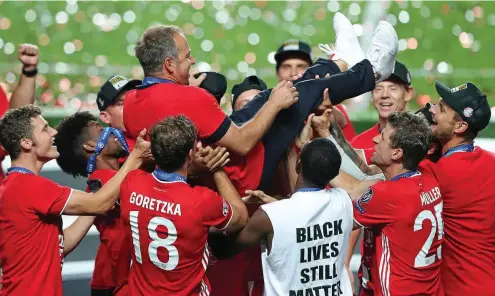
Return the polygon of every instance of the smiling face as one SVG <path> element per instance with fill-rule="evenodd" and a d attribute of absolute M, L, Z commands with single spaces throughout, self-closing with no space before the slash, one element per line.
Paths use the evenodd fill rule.
<path fill-rule="evenodd" d="M 175 34 L 174 39 L 176 46 L 178 54 L 177 60 L 173 60 L 171 69 L 173 69 L 172 74 L 179 84 L 185 85 L 189 85 L 189 74 L 191 66 L 195 64 L 195 59 L 191 54 L 191 50 L 189 46 L 188 42 L 184 35 L 180 34 Z"/>
<path fill-rule="evenodd" d="M 431 125 L 432 133 L 434 138 L 443 143 L 449 141 L 457 134 L 465 132 L 467 128 L 467 123 L 462 120 L 455 110 L 448 105 L 445 101 L 441 99 L 437 104 L 431 106 L 430 111 L 432 114 L 433 123 Z"/>
<path fill-rule="evenodd" d="M 377 83 L 375 88 L 372 92 L 373 102 L 374 106 L 377 111 L 381 120 L 386 120 L 392 112 L 401 111 L 405 111 L 407 102 L 412 98 L 412 88 L 406 86 L 402 83 L 390 80 L 388 80 Z"/>
<path fill-rule="evenodd" d="M 40 115 L 33 118 L 31 122 L 33 128 L 32 135 L 32 139 L 25 139 L 21 140 L 21 144 L 25 149 L 28 148 L 36 154 L 38 160 L 46 162 L 50 160 L 55 159 L 59 156 L 59 152 L 54 144 L 54 138 L 57 132 L 54 128 L 50 127 L 45 119 Z"/>

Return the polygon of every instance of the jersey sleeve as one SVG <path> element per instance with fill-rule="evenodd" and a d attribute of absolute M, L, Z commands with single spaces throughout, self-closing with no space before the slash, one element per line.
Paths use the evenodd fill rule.
<path fill-rule="evenodd" d="M 195 123 L 199 138 L 206 143 L 216 143 L 226 134 L 231 124 L 231 120 L 229 118 L 221 108 L 215 98 L 202 89 L 196 89 L 199 91 L 194 96 L 194 105 L 190 107 L 195 109 L 195 112 L 191 112 L 190 116 L 194 117 L 190 119 Z"/>
<path fill-rule="evenodd" d="M 355 221 L 362 226 L 367 227 L 371 227 L 377 225 L 384 225 L 392 222 L 397 219 L 397 215 L 401 213 L 400 204 L 401 197 L 393 193 L 400 193 L 400 189 L 393 186 L 392 182 L 388 181 L 381 181 L 371 187 L 358 199 L 353 202 L 353 212 Z"/>
<path fill-rule="evenodd" d="M 365 157 L 366 162 L 368 165 L 371 164 L 371 158 L 373 154 L 375 151 L 375 149 L 373 148 L 365 148 L 367 149 L 363 149 L 363 150 Z"/>
<path fill-rule="evenodd" d="M 202 196 L 198 205 L 198 212 L 200 212 L 202 216 L 203 226 L 213 226 L 221 230 L 225 229 L 229 224 L 232 218 L 233 214 L 233 210 L 229 202 L 224 199 L 219 195 L 215 192 L 207 188 L 203 187 L 195 187 L 194 190 L 200 191 L 198 196 Z"/>
<path fill-rule="evenodd" d="M 35 212 L 39 213 L 43 215 L 61 215 L 63 212 L 71 196 L 73 189 L 65 186 L 61 186 L 54 182 L 45 178 L 37 178 L 32 180 L 29 185 L 30 187 L 30 191 L 34 193 L 31 198 L 31 204 Z"/>

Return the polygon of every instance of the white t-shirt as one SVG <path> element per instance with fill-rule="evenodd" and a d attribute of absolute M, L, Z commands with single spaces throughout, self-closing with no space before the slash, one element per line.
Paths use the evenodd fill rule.
<path fill-rule="evenodd" d="M 311 295 L 332 296 L 336 295 L 353 296 L 349 277 L 344 266 L 345 259 L 347 254 L 349 238 L 353 225 L 353 216 L 352 203 L 348 194 L 343 189 L 329 189 L 331 190 L 308 191 L 299 191 L 295 193 L 288 199 L 260 206 L 270 218 L 274 233 L 270 253 L 265 246 L 262 246 L 262 263 L 265 289 L 263 295 L 299 296 Z M 310 288 L 312 292 L 305 292 Z"/>

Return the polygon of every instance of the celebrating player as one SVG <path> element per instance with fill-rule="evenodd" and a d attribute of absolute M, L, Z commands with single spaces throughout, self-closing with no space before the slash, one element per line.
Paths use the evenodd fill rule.
<path fill-rule="evenodd" d="M 438 172 L 442 195 L 444 200 L 445 240 L 442 250 L 443 263 L 442 268 L 442 280 L 444 284 L 445 295 L 494 295 L 495 279 L 495 215 L 495 185 L 495 158 L 493 154 L 475 146 L 473 142 L 479 132 L 487 126 L 491 117 L 491 111 L 486 96 L 473 83 L 467 83 L 451 89 L 437 81 L 436 88 L 441 98 L 439 102 L 430 109 L 433 115 L 433 136 L 441 143 L 443 155 L 437 163 Z"/>
<path fill-rule="evenodd" d="M 214 227 L 227 234 L 240 230 L 245 224 L 248 218 L 247 211 L 243 202 L 222 168 L 226 160 L 225 154 L 220 154 L 211 162 L 221 164 L 212 174 L 219 194 L 207 188 L 199 186 L 193 187 L 186 183 L 188 167 L 193 161 L 193 151 L 196 141 L 196 129 L 190 120 L 181 115 L 167 117 L 150 130 L 151 150 L 158 167 L 152 174 L 138 170 L 130 173 L 121 185 L 121 203 L 122 215 L 132 234 L 133 256 L 133 263 L 130 271 L 128 289 L 132 295 L 209 295 L 210 287 L 205 274 L 209 258 L 207 239 L 209 228 Z"/>
<path fill-rule="evenodd" d="M 84 236 L 93 222 L 93 217 L 81 217 L 67 229 L 63 230 L 61 214 L 72 215 L 91 215 L 102 214 L 111 209 L 117 198 L 121 182 L 129 171 L 139 167 L 142 161 L 141 155 L 150 146 L 140 138 L 136 147 L 121 170 L 96 193 L 88 193 L 61 186 L 39 175 L 41 169 L 45 163 L 60 156 L 53 142 L 57 132 L 41 117 L 41 108 L 28 105 L 8 111 L 0 123 L 0 143 L 9 154 L 12 160 L 12 165 L 0 189 L 0 259 L 3 268 L 2 287 L 0 295 L 35 295 L 41 293 L 52 295 L 62 295 L 62 278 L 61 273 L 64 256 L 71 252 Z"/>
<path fill-rule="evenodd" d="M 429 125 L 423 117 L 407 112 L 395 112 L 390 115 L 387 124 L 380 134 L 374 138 L 375 151 L 371 159 L 383 172 L 387 181 L 381 181 L 368 188 L 369 183 L 365 182 L 352 184 L 338 177 L 330 182 L 333 186 L 345 188 L 354 200 L 354 212 L 355 228 L 366 227 L 370 229 L 363 239 L 374 248 L 363 254 L 363 280 L 370 279 L 374 284 L 373 289 L 374 295 L 444 295 L 440 275 L 440 266 L 442 257 L 443 225 L 442 215 L 443 203 L 437 179 L 431 174 L 422 174 L 418 169 L 419 164 L 425 157 L 429 149 L 431 134 Z"/>
<path fill-rule="evenodd" d="M 127 144 L 122 134 L 119 130 L 110 127 L 102 128 L 95 117 L 88 112 L 79 112 L 64 118 L 58 126 L 55 138 L 55 143 L 60 155 L 57 159 L 57 163 L 64 172 L 75 176 L 88 177 L 88 182 L 87 192 L 96 192 L 113 177 L 118 173 L 119 165 L 119 158 L 127 154 Z M 128 237 L 124 235 L 123 221 L 120 217 L 120 206 L 115 206 L 107 214 L 96 217 L 94 223 L 100 235 L 100 242 L 95 261 L 95 266 L 91 283 L 92 295 L 113 295 L 113 291 L 119 284 L 127 279 L 130 263 L 130 245 L 125 241 Z"/>

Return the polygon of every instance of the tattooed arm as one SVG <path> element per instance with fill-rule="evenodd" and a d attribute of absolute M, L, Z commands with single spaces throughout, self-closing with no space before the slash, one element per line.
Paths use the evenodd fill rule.
<path fill-rule="evenodd" d="M 331 124 L 330 129 L 330 133 L 334 138 L 337 143 L 342 149 L 345 153 L 358 167 L 362 172 L 368 175 L 376 175 L 382 172 L 375 166 L 368 166 L 363 159 L 350 144 L 345 138 L 341 129 L 337 124 Z"/>

